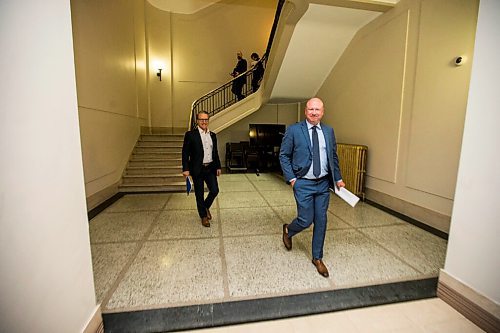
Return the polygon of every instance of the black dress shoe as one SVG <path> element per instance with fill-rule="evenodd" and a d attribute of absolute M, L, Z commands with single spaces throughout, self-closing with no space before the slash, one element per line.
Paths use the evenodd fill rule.
<path fill-rule="evenodd" d="M 201 224 L 205 227 L 210 227 L 210 223 L 208 219 L 208 217 L 205 217 L 201 218 Z"/>
<path fill-rule="evenodd" d="M 289 252 L 292 248 L 292 239 L 288 236 L 287 229 L 288 224 L 283 224 L 283 242 L 285 247 Z"/>
<path fill-rule="evenodd" d="M 207 217 L 210 221 L 212 218 L 212 216 L 209 210 L 210 209 L 206 209 L 207 215 Z"/>
<path fill-rule="evenodd" d="M 321 259 L 312 259 L 312 262 L 315 266 L 319 274 L 323 276 L 324 277 L 329 277 L 329 273 L 327 268 L 324 264 Z"/>

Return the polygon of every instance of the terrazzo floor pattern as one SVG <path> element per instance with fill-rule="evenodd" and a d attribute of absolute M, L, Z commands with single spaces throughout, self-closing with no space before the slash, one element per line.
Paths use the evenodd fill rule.
<path fill-rule="evenodd" d="M 194 193 L 188 196 L 184 193 L 138 194 L 125 195 L 90 221 L 90 234 L 96 293 L 96 297 L 104 313 L 163 308 L 308 293 L 393 282 L 436 277 L 445 260 L 446 240 L 440 238 L 363 202 L 352 208 L 335 195 L 331 195 L 324 251 L 324 261 L 330 271 L 330 277 L 326 279 L 318 274 L 311 262 L 311 248 L 312 230 L 307 230 L 293 238 L 293 251 L 286 251 L 281 240 L 282 224 L 290 222 L 295 217 L 296 207 L 291 188 L 275 174 L 223 174 L 219 179 L 220 192 L 211 210 L 213 217 L 210 228 L 202 227 L 195 206 Z"/>

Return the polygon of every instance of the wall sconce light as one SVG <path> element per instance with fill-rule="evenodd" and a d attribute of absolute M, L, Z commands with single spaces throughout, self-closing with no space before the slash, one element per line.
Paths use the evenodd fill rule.
<path fill-rule="evenodd" d="M 162 70 L 163 69 L 159 68 L 157 74 L 155 74 L 159 77 L 159 81 L 162 81 L 162 75 L 161 74 Z"/>

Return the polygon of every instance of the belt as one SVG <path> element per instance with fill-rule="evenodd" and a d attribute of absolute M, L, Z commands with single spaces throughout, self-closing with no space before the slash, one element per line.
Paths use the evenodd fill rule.
<path fill-rule="evenodd" d="M 318 178 L 313 179 L 305 178 L 301 178 L 306 180 L 318 182 L 324 180 L 328 178 L 328 175 Z"/>
<path fill-rule="evenodd" d="M 203 163 L 204 168 L 205 167 L 209 166 L 212 162 L 208 162 L 210 163 Z"/>

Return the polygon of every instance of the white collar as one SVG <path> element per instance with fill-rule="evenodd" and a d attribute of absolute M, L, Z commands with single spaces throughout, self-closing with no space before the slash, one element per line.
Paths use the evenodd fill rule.
<path fill-rule="evenodd" d="M 209 134 L 210 132 L 210 131 L 207 127 L 207 131 L 206 132 L 198 126 L 197 125 L 198 131 L 199 129 L 200 134 Z"/>
<path fill-rule="evenodd" d="M 321 130 L 321 128 L 320 123 L 316 124 L 318 125 L 314 125 L 308 122 L 309 121 L 305 120 L 309 131 L 313 126 L 316 126 L 317 128 L 317 129 Z"/>

